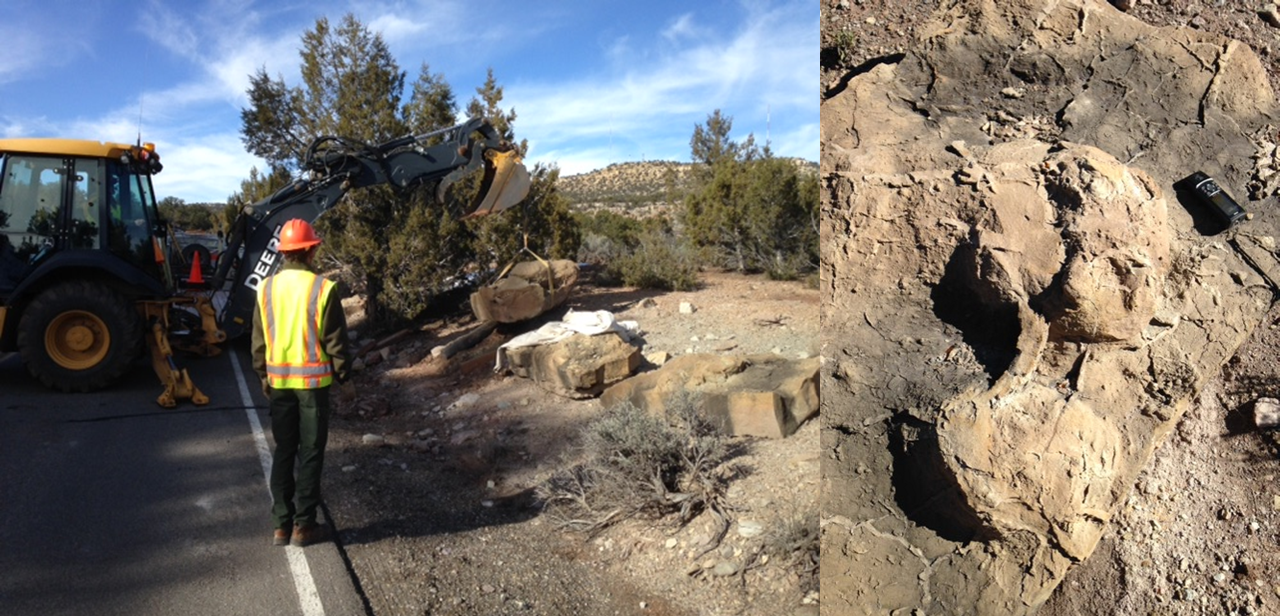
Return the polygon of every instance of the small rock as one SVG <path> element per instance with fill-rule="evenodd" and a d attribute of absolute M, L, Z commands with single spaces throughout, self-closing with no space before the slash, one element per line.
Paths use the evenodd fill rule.
<path fill-rule="evenodd" d="M 1270 26 L 1280 28 L 1280 9 L 1273 3 L 1262 8 L 1259 12 L 1259 16 Z"/>
<path fill-rule="evenodd" d="M 1215 583 L 1221 584 L 1225 582 L 1227 578 L 1227 574 L 1223 572 L 1217 572 L 1212 578 Z"/>
<path fill-rule="evenodd" d="M 359 468 L 355 465 L 345 465 L 347 466 L 343 466 L 341 470 L 346 473 L 353 472 Z"/>
<path fill-rule="evenodd" d="M 737 533 L 744 538 L 750 538 L 760 536 L 764 531 L 763 524 L 758 521 L 752 520 L 739 520 Z"/>
<path fill-rule="evenodd" d="M 1007 87 L 1001 90 L 1001 95 L 1006 98 L 1015 99 L 1022 99 L 1025 95 L 1025 90 L 1019 88 Z"/>
<path fill-rule="evenodd" d="M 674 549 L 678 544 L 678 540 L 674 538 L 668 538 L 664 544 L 667 549 Z"/>
<path fill-rule="evenodd" d="M 651 308 L 657 306 L 657 302 L 652 298 L 645 298 L 640 301 L 639 306 L 642 308 Z"/>
<path fill-rule="evenodd" d="M 971 153 L 964 141 L 960 140 L 950 142 L 948 149 L 961 157 L 966 159 L 971 157 Z"/>
<path fill-rule="evenodd" d="M 458 410 L 467 408 L 473 405 L 480 400 L 479 394 L 472 392 L 459 397 L 454 403 L 449 406 L 449 410 Z"/>
<path fill-rule="evenodd" d="M 734 563 L 726 561 L 722 561 L 714 565 L 712 571 L 713 575 L 720 577 L 726 577 L 738 573 L 738 566 Z"/>
<path fill-rule="evenodd" d="M 679 305 L 679 314 L 693 314 L 696 310 L 692 303 L 688 302 L 681 302 Z"/>
<path fill-rule="evenodd" d="M 491 593 L 495 591 L 495 587 L 489 584 L 482 584 L 481 590 L 486 593 Z"/>
<path fill-rule="evenodd" d="M 382 435 L 372 434 L 365 434 L 362 438 L 362 443 L 368 445 L 383 445 L 386 441 Z"/>

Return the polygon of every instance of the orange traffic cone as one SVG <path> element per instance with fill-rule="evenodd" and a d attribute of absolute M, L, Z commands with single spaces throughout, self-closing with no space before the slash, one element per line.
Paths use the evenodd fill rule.
<path fill-rule="evenodd" d="M 193 260 L 188 280 L 188 284 L 193 285 L 197 285 L 204 284 L 201 265 L 201 260 L 198 255 L 193 255 Z"/>

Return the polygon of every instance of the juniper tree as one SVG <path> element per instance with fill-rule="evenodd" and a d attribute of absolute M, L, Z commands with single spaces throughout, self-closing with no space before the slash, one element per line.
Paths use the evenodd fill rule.
<path fill-rule="evenodd" d="M 366 314 L 378 326 L 413 318 L 448 279 L 476 260 L 478 248 L 483 248 L 482 267 L 490 264 L 498 255 L 511 256 L 522 246 L 523 236 L 511 227 L 517 219 L 531 234 L 530 245 L 544 248 L 547 254 L 572 254 L 578 246 L 566 205 L 555 191 L 554 174 L 535 169 L 531 198 L 515 210 L 469 226 L 458 220 L 460 204 L 473 200 L 479 189 L 479 173 L 451 188 L 444 207 L 435 202 L 433 187 L 422 187 L 398 193 L 385 186 L 355 190 L 316 223 L 325 238 L 321 256 L 328 263 L 337 263 L 356 289 L 366 293 Z M 456 124 L 456 100 L 448 83 L 424 62 L 406 94 L 405 77 L 381 37 L 348 14 L 335 29 L 324 17 L 302 36 L 300 86 L 292 87 L 260 70 L 250 78 L 249 107 L 242 111 L 242 134 L 247 150 L 266 159 L 270 167 L 298 172 L 308 144 L 316 136 L 331 135 L 375 144 L 408 134 L 421 134 Z M 468 114 L 486 116 L 506 139 L 513 140 L 514 111 L 501 109 L 502 90 L 491 71 L 468 107 Z M 480 237 L 494 238 L 488 245 Z"/>
<path fill-rule="evenodd" d="M 705 124 L 696 125 L 690 143 L 695 169 L 695 186 L 686 198 L 682 218 L 686 235 L 694 245 L 710 249 L 720 264 L 739 271 L 764 271 L 775 277 L 792 278 L 817 266 L 818 240 L 817 228 L 818 200 L 816 180 L 803 177 L 791 161 L 774 158 L 767 146 L 761 153 L 750 134 L 742 143 L 731 139 L 732 119 L 717 110 L 709 114 Z"/>
<path fill-rule="evenodd" d="M 481 218 L 471 226 L 475 234 L 474 250 L 482 264 L 500 268 L 520 258 L 527 239 L 528 248 L 542 258 L 575 258 L 581 241 L 577 225 L 570 212 L 568 202 L 558 191 L 556 184 L 559 174 L 558 169 L 539 164 L 531 170 L 531 185 L 528 197 L 521 203 L 502 215 Z M 501 136 L 514 144 L 523 155 L 527 150 L 527 142 L 515 143 L 514 122 L 517 116 L 514 109 L 506 110 L 502 109 L 503 88 L 499 86 L 490 67 L 484 84 L 478 87 L 467 107 L 469 114 L 487 117 Z"/>

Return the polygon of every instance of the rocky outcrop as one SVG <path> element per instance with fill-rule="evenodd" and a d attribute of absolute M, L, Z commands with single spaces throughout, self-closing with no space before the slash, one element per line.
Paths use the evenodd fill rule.
<path fill-rule="evenodd" d="M 855 76 L 823 106 L 823 368 L 824 463 L 823 600 L 832 613 L 1031 613 L 1047 599 L 1072 565 L 1090 556 L 1142 468 L 1193 399 L 1259 322 L 1272 300 L 1272 286 L 1259 272 L 1275 270 L 1276 217 L 1262 208 L 1248 225 L 1226 233 L 1177 183 L 1195 170 L 1205 170 L 1242 197 L 1258 147 L 1249 138 L 1275 119 L 1275 102 L 1257 59 L 1247 47 L 1186 30 L 1156 30 L 1094 0 L 946 2 L 913 53 Z M 1254 254 L 1246 260 L 1238 247 L 1247 240 Z"/>
<path fill-rule="evenodd" d="M 602 406 L 608 407 L 627 402 L 650 412 L 661 413 L 671 395 L 687 392 L 695 395 L 703 415 L 726 434 L 778 438 L 789 436 L 803 423 L 819 411 L 818 375 L 820 359 L 788 360 L 776 355 L 733 356 L 708 354 L 689 354 L 672 359 L 659 369 L 632 377 L 605 390 L 601 397 Z"/>

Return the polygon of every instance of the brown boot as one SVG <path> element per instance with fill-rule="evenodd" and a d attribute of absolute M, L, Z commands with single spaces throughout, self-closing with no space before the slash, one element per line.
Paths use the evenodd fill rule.
<path fill-rule="evenodd" d="M 327 525 L 313 524 L 307 525 L 295 525 L 292 535 L 291 545 L 298 547 L 303 547 L 329 539 L 329 531 Z"/>
<path fill-rule="evenodd" d="M 291 536 L 291 533 L 289 529 L 277 528 L 273 534 L 272 545 L 277 546 L 284 546 L 289 544 Z"/>

